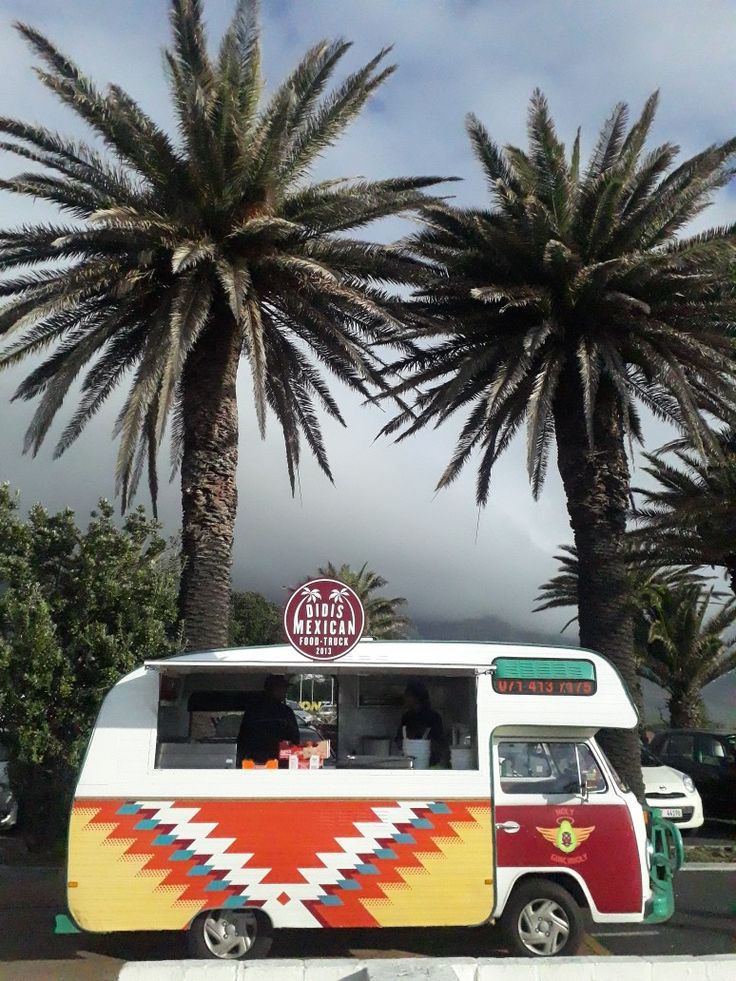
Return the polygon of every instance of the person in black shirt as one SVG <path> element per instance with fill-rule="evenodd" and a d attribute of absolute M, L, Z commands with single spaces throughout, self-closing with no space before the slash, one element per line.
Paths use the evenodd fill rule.
<path fill-rule="evenodd" d="M 288 680 L 285 676 L 267 675 L 263 689 L 244 713 L 237 740 L 237 764 L 239 768 L 244 759 L 250 759 L 261 766 L 269 760 L 278 758 L 280 741 L 287 741 L 295 746 L 300 744 L 299 726 L 293 710 L 285 703 L 288 685 Z"/>
<path fill-rule="evenodd" d="M 429 738 L 431 742 L 430 766 L 444 762 L 447 751 L 447 745 L 442 718 L 431 706 L 429 693 L 423 682 L 415 681 L 407 685 L 404 694 L 406 710 L 402 716 L 397 735 L 397 741 L 401 746 L 404 736 L 404 728 L 408 739 L 416 739 Z"/>

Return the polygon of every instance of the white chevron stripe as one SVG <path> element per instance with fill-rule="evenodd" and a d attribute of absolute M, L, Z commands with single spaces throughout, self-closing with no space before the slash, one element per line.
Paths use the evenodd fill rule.
<path fill-rule="evenodd" d="M 235 885 L 245 887 L 246 892 L 251 887 L 258 886 L 271 870 L 268 868 L 251 868 L 247 867 L 233 869 L 227 876 L 228 881 Z"/>
<path fill-rule="evenodd" d="M 362 837 L 358 838 L 335 838 L 337 845 L 347 853 L 358 855 L 372 851 L 379 847 L 375 839 Z"/>
<path fill-rule="evenodd" d="M 226 852 L 224 853 L 214 854 L 208 859 L 207 864 L 219 871 L 223 870 L 227 871 L 241 869 L 253 858 L 253 853 L 236 853 Z M 264 874 L 269 870 L 265 869 Z"/>
<path fill-rule="evenodd" d="M 294 883 L 263 883 L 271 868 L 250 868 L 247 863 L 254 858 L 254 853 L 227 852 L 237 839 L 210 837 L 219 826 L 216 822 L 198 822 L 194 820 L 202 808 L 177 807 L 173 801 L 138 801 L 142 808 L 155 812 L 154 816 L 162 825 L 173 826 L 171 832 L 178 841 L 192 842 L 188 847 L 203 858 L 204 862 L 218 872 L 224 872 L 228 882 L 240 889 L 241 894 L 264 903 L 264 909 L 282 920 L 287 906 L 289 923 L 294 925 L 313 926 L 319 922 L 303 907 L 304 902 L 318 900 L 328 885 L 334 885 L 345 877 L 345 872 L 354 869 L 365 861 L 370 861 L 369 855 L 398 832 L 397 825 L 407 825 L 428 807 L 428 802 L 397 802 L 389 806 L 371 808 L 377 820 L 353 823 L 357 836 L 333 838 L 340 851 L 316 853 L 315 858 L 321 865 L 296 869 L 302 881 Z M 278 898 L 285 895 L 291 899 L 287 904 L 279 903 Z"/>
<path fill-rule="evenodd" d="M 384 839 L 396 833 L 396 826 L 392 823 L 383 821 L 376 823 L 356 823 L 355 828 L 361 835 L 370 840 Z"/>
<path fill-rule="evenodd" d="M 299 868 L 297 871 L 303 876 L 305 880 L 313 886 L 335 885 L 339 881 L 345 877 L 343 872 L 336 869 L 331 869 L 322 867 L 316 868 Z"/>
<path fill-rule="evenodd" d="M 401 804 L 397 806 L 372 808 L 379 819 L 386 824 L 399 825 L 403 825 L 407 824 L 418 816 L 417 811 L 405 804 Z"/>
<path fill-rule="evenodd" d="M 199 813 L 200 808 L 185 808 L 169 806 L 156 809 L 155 817 L 163 824 L 170 825 L 181 825 L 190 823 L 195 816 Z M 148 808 L 150 805 L 143 805 Z"/>
<path fill-rule="evenodd" d="M 362 859 L 356 854 L 349 854 L 344 851 L 331 853 L 317 853 L 316 858 L 323 863 L 324 867 L 329 870 L 348 869 L 354 869 L 357 865 L 362 863 Z"/>
<path fill-rule="evenodd" d="M 292 901 L 284 906 L 275 900 L 268 900 L 262 908 L 274 923 L 292 928 L 321 928 L 322 924 L 307 908 L 302 901 Z"/>
<path fill-rule="evenodd" d="M 174 826 L 172 833 L 182 839 L 195 839 L 206 838 L 213 833 L 218 826 L 216 823 L 188 823 L 184 822 Z"/>

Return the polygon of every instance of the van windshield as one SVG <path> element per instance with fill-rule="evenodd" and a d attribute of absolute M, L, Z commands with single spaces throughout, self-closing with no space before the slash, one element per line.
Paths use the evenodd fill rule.
<path fill-rule="evenodd" d="M 584 783 L 592 794 L 606 791 L 605 778 L 589 746 L 585 743 L 569 741 L 550 741 L 520 740 L 499 742 L 498 750 L 501 789 L 506 794 L 572 795 L 581 793 Z"/>

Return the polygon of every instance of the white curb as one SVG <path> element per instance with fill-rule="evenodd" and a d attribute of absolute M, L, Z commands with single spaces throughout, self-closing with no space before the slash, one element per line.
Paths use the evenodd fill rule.
<path fill-rule="evenodd" d="M 264 960 L 251 962 L 228 963 L 208 961 L 170 961 L 127 963 L 119 974 L 120 981 L 619 981 L 624 973 L 636 981 L 732 981 L 736 976 L 736 954 L 692 957 L 566 957 L 545 961 L 516 958 L 497 959 L 491 958 L 415 958 L 363 960 L 349 959 Z"/>
<path fill-rule="evenodd" d="M 705 862 L 699 863 L 691 862 L 687 862 L 678 870 L 681 872 L 709 872 L 732 871 L 736 871 L 736 863 L 732 862 Z"/>

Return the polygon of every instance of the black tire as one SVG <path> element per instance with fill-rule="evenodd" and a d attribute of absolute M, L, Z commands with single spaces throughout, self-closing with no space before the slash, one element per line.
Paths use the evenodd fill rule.
<path fill-rule="evenodd" d="M 238 960 L 249 960 L 265 957 L 269 953 L 272 942 L 271 927 L 268 918 L 257 911 L 242 910 L 210 909 L 198 915 L 189 927 L 187 938 L 190 957 L 199 959 Z"/>
<path fill-rule="evenodd" d="M 554 882 L 540 877 L 526 880 L 514 889 L 500 920 L 500 924 L 514 954 L 525 957 L 573 956 L 577 954 L 582 940 L 584 930 L 582 913 L 577 903 L 566 889 Z"/>

